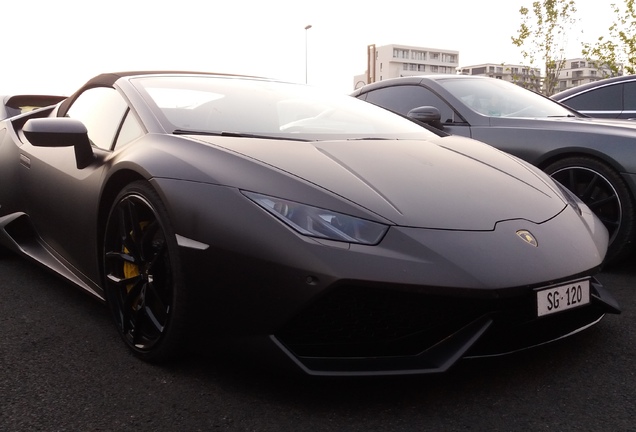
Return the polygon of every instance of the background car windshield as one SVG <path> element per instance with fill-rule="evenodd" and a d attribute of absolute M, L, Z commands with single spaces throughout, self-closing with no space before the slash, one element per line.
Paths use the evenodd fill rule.
<path fill-rule="evenodd" d="M 131 80 L 150 104 L 163 114 L 166 130 L 182 133 L 190 132 L 215 134 L 226 133 L 306 140 L 379 138 L 424 139 L 436 136 L 408 120 L 385 110 L 343 94 L 330 94 L 324 90 L 304 85 L 276 82 L 264 80 L 229 77 L 190 76 L 186 77 L 165 76 L 137 78 Z"/>
<path fill-rule="evenodd" d="M 551 100 L 514 84 L 494 79 L 450 79 L 438 81 L 443 87 L 472 110 L 484 115 L 494 117 L 516 117 L 529 118 L 552 117 L 561 117 L 574 116 L 573 112 L 570 111 Z"/>

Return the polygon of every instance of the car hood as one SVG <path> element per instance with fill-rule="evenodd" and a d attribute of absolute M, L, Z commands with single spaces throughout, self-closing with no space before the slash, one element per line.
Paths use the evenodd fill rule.
<path fill-rule="evenodd" d="M 565 203 L 550 180 L 525 163 L 486 144 L 467 138 L 448 136 L 429 140 L 363 140 L 310 142 L 219 137 L 196 137 L 199 139 L 268 165 L 309 182 L 360 206 L 398 225 L 412 227 L 457 230 L 492 230 L 497 222 L 504 220 L 523 219 L 536 223 L 545 222 L 563 210 Z M 309 198 L 307 204 L 313 204 Z"/>

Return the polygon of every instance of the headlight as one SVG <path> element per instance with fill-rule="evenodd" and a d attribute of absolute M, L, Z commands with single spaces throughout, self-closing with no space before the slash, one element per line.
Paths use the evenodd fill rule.
<path fill-rule="evenodd" d="M 581 207 L 585 205 L 575 194 L 556 180 L 552 179 L 557 186 L 560 190 L 567 203 L 580 215 L 583 213 Z"/>
<path fill-rule="evenodd" d="M 388 229 L 387 225 L 378 223 L 332 211 L 278 198 L 250 192 L 243 191 L 243 194 L 274 216 L 282 221 L 296 231 L 303 235 L 345 242 L 372 245 L 378 244 Z"/>

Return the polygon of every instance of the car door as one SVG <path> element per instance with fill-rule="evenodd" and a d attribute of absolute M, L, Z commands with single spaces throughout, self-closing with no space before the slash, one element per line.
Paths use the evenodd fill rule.
<path fill-rule="evenodd" d="M 469 124 L 443 99 L 427 87 L 416 85 L 401 85 L 397 86 L 385 87 L 370 91 L 360 96 L 360 98 L 389 110 L 405 116 L 414 108 L 425 106 L 432 106 L 438 109 L 441 117 L 440 120 L 446 132 L 456 135 L 471 137 L 471 129 Z"/>
<path fill-rule="evenodd" d="M 40 237 L 58 256 L 79 269 L 96 268 L 96 248 L 98 232 L 96 226 L 97 215 L 102 182 L 105 176 L 105 169 L 110 160 L 116 139 L 120 136 L 124 119 L 135 119 L 129 113 L 128 105 L 122 96 L 113 88 L 99 87 L 86 90 L 76 99 L 68 111 L 67 116 L 82 121 L 87 128 L 95 160 L 89 166 L 79 169 L 77 165 L 73 147 L 37 147 L 26 143 L 21 148 L 21 159 L 29 162 L 21 172 L 21 183 L 27 198 L 27 212 L 36 231 Z M 141 134 L 141 128 L 137 127 L 137 134 Z"/>

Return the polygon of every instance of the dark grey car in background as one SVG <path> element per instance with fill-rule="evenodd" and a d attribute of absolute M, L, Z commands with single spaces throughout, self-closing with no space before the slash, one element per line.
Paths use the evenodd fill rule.
<path fill-rule="evenodd" d="M 555 94 L 551 98 L 564 104 L 582 113 L 591 117 L 622 119 L 631 119 L 636 118 L 636 75 L 615 77 L 584 84 Z"/>
<path fill-rule="evenodd" d="M 456 135 L 466 136 L 485 142 L 534 164 L 561 182 L 589 206 L 604 223 L 610 233 L 610 246 L 607 261 L 626 255 L 635 232 L 636 160 L 636 122 L 594 119 L 582 115 L 550 99 L 505 81 L 486 77 L 451 75 L 430 75 L 390 79 L 367 85 L 355 91 L 353 96 L 411 118 L 422 124 Z"/>

